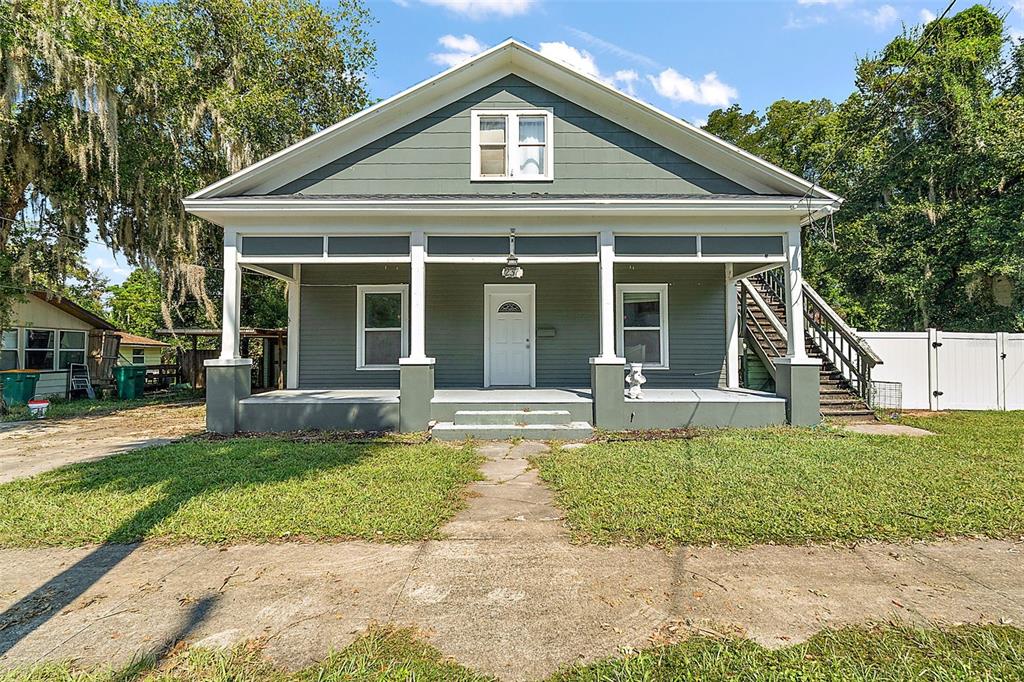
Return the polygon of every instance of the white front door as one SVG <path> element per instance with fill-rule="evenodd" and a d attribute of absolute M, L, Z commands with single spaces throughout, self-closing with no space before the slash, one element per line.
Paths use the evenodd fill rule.
<path fill-rule="evenodd" d="M 530 386 L 534 384 L 533 353 L 534 331 L 534 285 L 485 285 L 486 324 L 485 337 L 485 386 Z"/>

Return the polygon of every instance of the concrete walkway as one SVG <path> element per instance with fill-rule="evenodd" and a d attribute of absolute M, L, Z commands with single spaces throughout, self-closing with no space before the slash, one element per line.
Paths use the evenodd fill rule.
<path fill-rule="evenodd" d="M 642 647 L 693 632 L 741 635 L 774 647 L 796 642 L 825 627 L 896 618 L 911 622 L 1024 622 L 1024 558 L 1020 544 L 996 541 L 967 541 L 930 544 L 865 544 L 852 549 L 824 547 L 683 548 L 670 552 L 649 548 L 574 546 L 569 543 L 557 508 L 525 458 L 543 444 L 484 445 L 486 480 L 473 485 L 471 504 L 444 529 L 445 539 L 401 546 L 361 543 L 205 547 L 113 546 L 80 549 L 0 550 L 0 667 L 43 659 L 76 657 L 86 664 L 127 662 L 138 651 L 156 651 L 179 639 L 206 645 L 229 645 L 245 639 L 265 638 L 269 657 L 289 667 L 304 665 L 348 644 L 370 624 L 390 622 L 418 627 L 428 641 L 463 664 L 508 680 L 538 679 L 566 663 L 617 654 L 623 647 Z"/>
<path fill-rule="evenodd" d="M 0 483 L 31 476 L 69 464 L 94 460 L 139 448 L 165 444 L 189 435 L 200 433 L 205 430 L 203 405 L 194 403 L 149 405 L 108 414 L 61 419 L 48 419 L 0 424 Z"/>

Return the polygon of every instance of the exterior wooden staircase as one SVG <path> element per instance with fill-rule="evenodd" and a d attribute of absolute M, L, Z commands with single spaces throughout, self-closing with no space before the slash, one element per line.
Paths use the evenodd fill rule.
<path fill-rule="evenodd" d="M 824 417 L 853 421 L 875 419 L 874 411 L 870 408 L 873 385 L 870 378 L 871 368 L 882 361 L 820 297 L 809 285 L 804 284 L 805 347 L 807 355 L 821 360 L 820 381 L 821 412 Z M 742 327 L 748 347 L 753 350 L 769 373 L 774 379 L 774 360 L 786 354 L 787 343 L 784 287 L 781 270 L 772 270 L 741 281 L 739 291 Z"/>

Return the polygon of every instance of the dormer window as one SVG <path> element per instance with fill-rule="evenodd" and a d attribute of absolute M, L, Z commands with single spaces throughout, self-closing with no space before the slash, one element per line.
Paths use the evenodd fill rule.
<path fill-rule="evenodd" d="M 511 111 L 480 110 L 472 112 L 472 142 L 471 179 L 475 181 L 544 181 L 553 179 L 552 118 L 551 112 L 539 110 Z"/>

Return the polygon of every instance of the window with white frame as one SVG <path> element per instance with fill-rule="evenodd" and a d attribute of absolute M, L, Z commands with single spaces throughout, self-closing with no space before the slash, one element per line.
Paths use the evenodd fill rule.
<path fill-rule="evenodd" d="M 0 370 L 4 370 L 19 369 L 19 333 L 16 328 L 11 330 L 3 330 L 0 334 Z"/>
<path fill-rule="evenodd" d="M 55 370 L 56 342 L 56 330 L 26 329 L 24 335 L 24 369 L 47 371 Z"/>
<path fill-rule="evenodd" d="M 630 363 L 642 363 L 645 369 L 669 369 L 668 340 L 668 284 L 618 284 L 617 289 L 617 322 L 618 352 Z"/>
<path fill-rule="evenodd" d="M 83 331 L 59 331 L 59 338 L 58 360 L 57 369 L 68 369 L 71 364 L 84 364 L 86 355 L 86 346 L 87 334 Z"/>
<path fill-rule="evenodd" d="M 136 365 L 145 365 L 145 348 L 136 347 L 132 349 L 132 363 Z"/>
<path fill-rule="evenodd" d="M 553 167 L 552 130 L 553 117 L 551 112 L 541 110 L 511 111 L 480 110 L 472 112 L 472 171 L 471 176 L 473 180 L 551 180 Z"/>
<path fill-rule="evenodd" d="M 399 368 L 399 359 L 408 353 L 407 305 L 408 285 L 362 285 L 357 288 L 357 370 L 387 370 Z"/>

